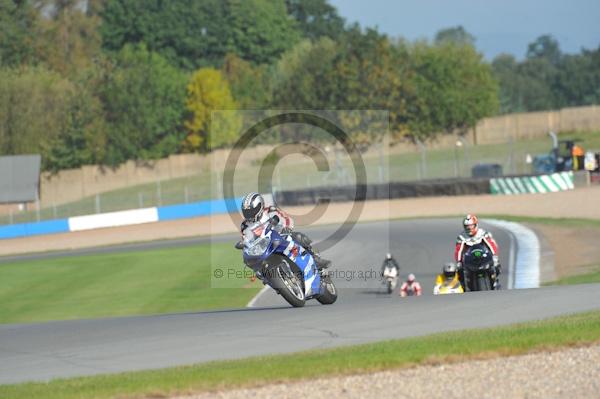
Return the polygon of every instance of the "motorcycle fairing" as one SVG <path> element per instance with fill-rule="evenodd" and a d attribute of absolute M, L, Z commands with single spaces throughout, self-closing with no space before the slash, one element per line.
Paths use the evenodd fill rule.
<path fill-rule="evenodd" d="M 303 274 L 305 285 L 305 296 L 308 297 L 312 295 L 321 293 L 321 280 L 313 258 L 310 253 L 292 239 L 289 235 L 285 237 L 288 244 L 285 248 L 282 253 L 295 263 L 300 269 Z"/>
<path fill-rule="evenodd" d="M 304 281 L 305 296 L 308 300 L 312 296 L 321 294 L 323 289 L 320 276 L 318 272 L 312 255 L 292 239 L 291 235 L 281 235 L 268 224 L 264 229 L 253 230 L 260 232 L 260 236 L 271 239 L 267 249 L 262 255 L 256 256 L 250 256 L 244 251 L 243 256 L 249 263 L 259 265 L 273 254 L 279 254 L 289 259 L 296 264 L 302 273 Z"/>

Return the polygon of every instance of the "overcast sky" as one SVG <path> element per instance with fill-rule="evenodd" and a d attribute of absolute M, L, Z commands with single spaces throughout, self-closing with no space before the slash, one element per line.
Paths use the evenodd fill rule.
<path fill-rule="evenodd" d="M 490 60 L 501 52 L 512 54 L 519 59 L 523 59 L 527 49 L 527 45 L 543 34 L 551 34 L 558 40 L 562 51 L 568 53 L 579 53 L 582 47 L 595 50 L 600 44 L 600 0 L 413 0 L 329 0 L 331 4 L 337 7 L 339 14 L 349 22 L 359 22 L 362 27 L 378 27 L 379 31 L 394 37 L 400 36 L 412 41 L 419 38 L 433 39 L 437 31 L 444 28 L 461 25 L 476 38 L 476 47 Z"/>

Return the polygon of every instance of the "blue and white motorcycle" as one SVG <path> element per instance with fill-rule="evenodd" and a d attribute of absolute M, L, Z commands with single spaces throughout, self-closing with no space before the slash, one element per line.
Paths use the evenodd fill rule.
<path fill-rule="evenodd" d="M 256 222 L 248 226 L 243 232 L 243 241 L 237 243 L 236 248 L 243 249 L 243 259 L 245 264 L 253 270 L 257 277 L 270 286 L 290 304 L 295 307 L 303 307 L 307 299 L 316 299 L 322 304 L 333 304 L 337 299 L 337 291 L 330 277 L 325 273 L 318 270 L 312 255 L 288 235 L 279 234 L 273 227 L 272 222 L 268 221 L 264 223 Z"/>

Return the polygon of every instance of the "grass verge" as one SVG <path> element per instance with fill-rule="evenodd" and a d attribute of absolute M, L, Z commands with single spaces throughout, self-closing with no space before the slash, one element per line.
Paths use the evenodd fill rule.
<path fill-rule="evenodd" d="M 258 357 L 233 361 L 222 361 L 167 369 L 79 378 L 56 380 L 46 383 L 30 383 L 0 386 L 0 397 L 16 399 L 38 397 L 62 399 L 76 398 L 143 397 L 166 397 L 172 395 L 221 389 L 228 389 L 307 379 L 321 376 L 343 375 L 406 367 L 421 364 L 434 364 L 480 358 L 523 354 L 534 351 L 551 350 L 559 347 L 584 345 L 600 342 L 600 310 L 498 328 L 471 330 L 432 335 L 424 337 L 389 341 L 335 349 L 303 352 L 287 355 Z M 296 367 L 301 363 L 307 367 Z"/>
<path fill-rule="evenodd" d="M 570 285 L 581 284 L 596 283 L 600 282 L 600 265 L 597 265 L 594 272 L 576 275 L 565 277 L 555 281 L 549 282 L 543 284 L 544 286 L 557 285 Z"/>
<path fill-rule="evenodd" d="M 151 314 L 242 307 L 262 288 L 262 284 L 252 283 L 244 276 L 240 252 L 234 249 L 231 243 L 218 243 L 166 249 L 137 251 L 122 253 L 49 258 L 41 260 L 19 261 L 0 264 L 0 323 L 24 323 L 41 321 Z M 224 277 L 217 281 L 212 276 L 218 266 L 224 271 Z"/>

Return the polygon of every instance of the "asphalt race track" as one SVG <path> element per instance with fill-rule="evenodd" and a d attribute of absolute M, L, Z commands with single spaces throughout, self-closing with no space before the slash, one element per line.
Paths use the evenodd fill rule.
<path fill-rule="evenodd" d="M 0 325 L 0 384 L 104 373 L 157 368 L 216 360 L 356 344 L 388 339 L 408 337 L 468 328 L 486 327 L 549 317 L 600 308 L 600 284 L 474 293 L 440 297 L 431 295 L 434 279 L 444 262 L 452 259 L 455 237 L 460 227 L 460 220 L 418 220 L 357 224 L 347 237 L 323 254 L 334 262 L 331 269 L 340 292 L 338 301 L 335 305 L 324 306 L 313 300 L 303 308 L 294 309 L 272 292 L 267 291 L 256 300 L 253 308 L 206 312 L 92 320 L 68 321 L 20 325 Z M 385 294 L 378 273 L 389 246 L 401 265 L 401 278 L 413 271 L 424 288 L 425 296 L 404 298 Z M 501 261 L 504 267 L 503 284 L 507 286 L 507 275 L 514 272 L 509 254 L 511 242 L 509 232 L 490 228 L 501 248 Z M 326 226 L 305 231 L 318 240 L 330 233 Z M 179 245 L 193 245 L 207 240 L 182 240 Z M 124 250 L 117 248 L 103 248 L 102 252 Z M 143 244 L 145 248 L 163 244 Z"/>

